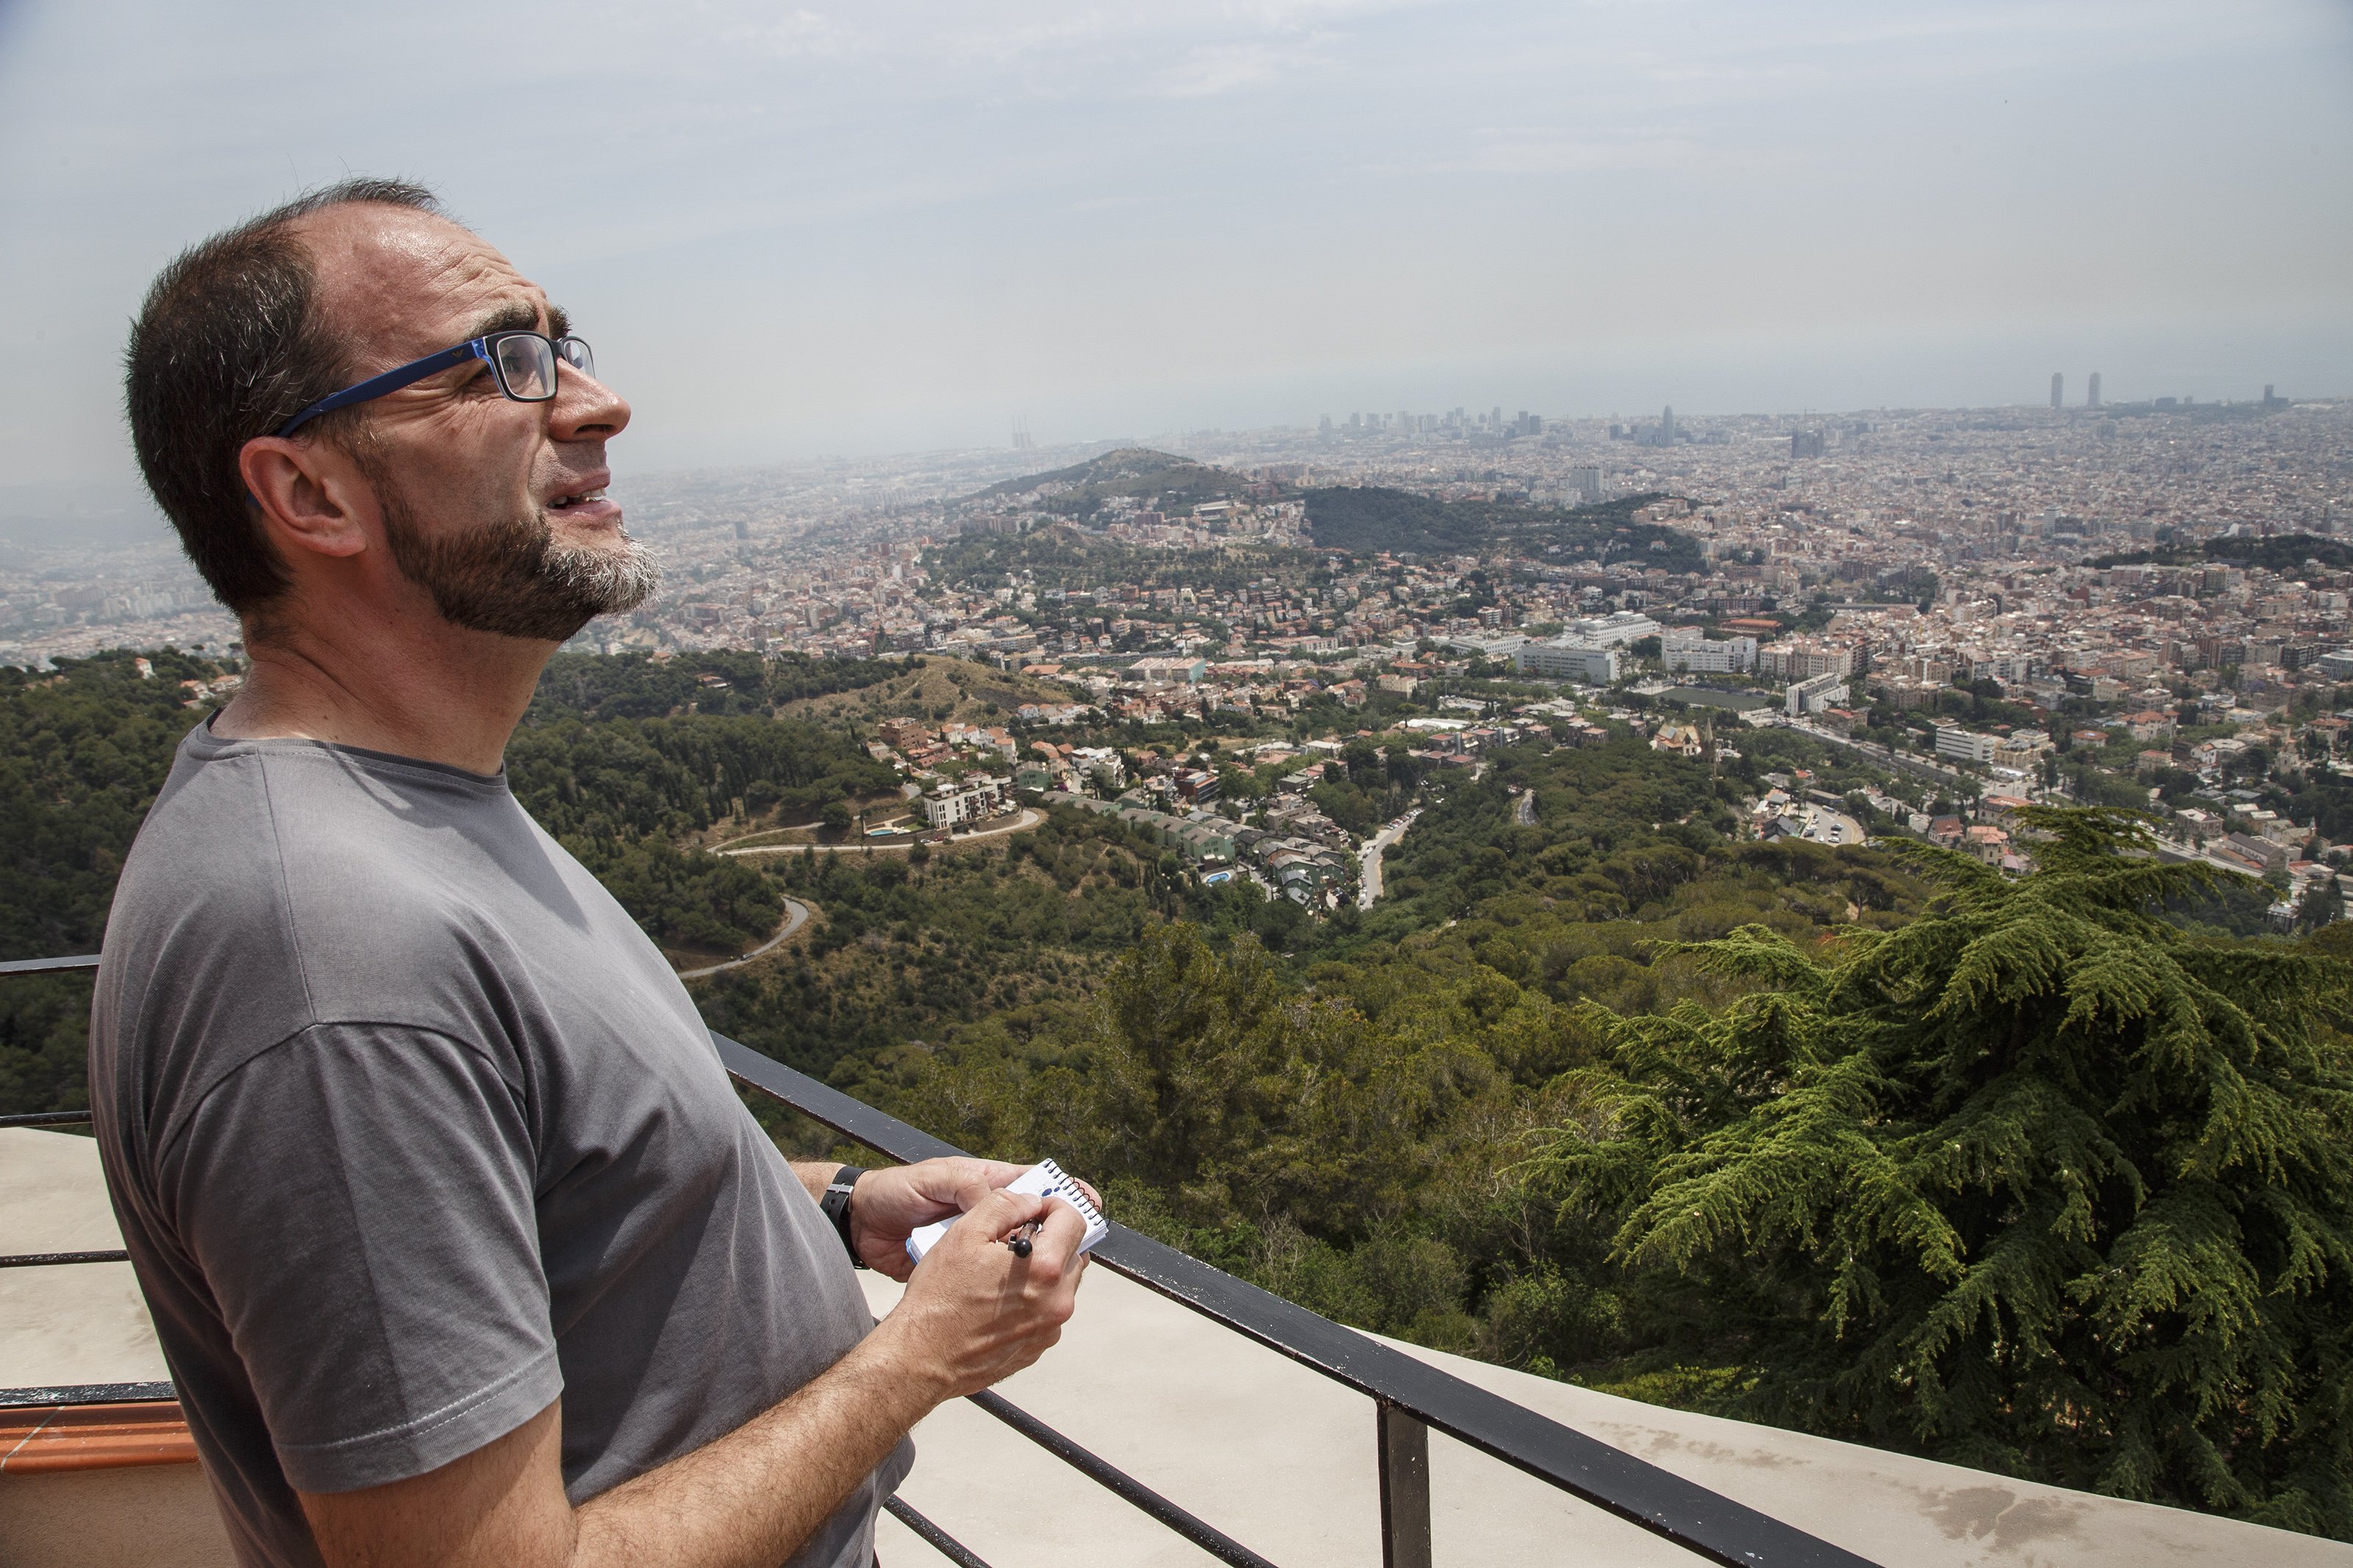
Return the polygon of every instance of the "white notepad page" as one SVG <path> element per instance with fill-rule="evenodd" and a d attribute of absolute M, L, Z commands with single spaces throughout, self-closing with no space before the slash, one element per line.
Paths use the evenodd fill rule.
<path fill-rule="evenodd" d="M 1086 1228 L 1079 1251 L 1091 1251 L 1108 1233 L 1108 1226 L 1082 1189 L 1050 1158 L 1029 1169 L 1004 1189 L 1014 1193 L 1060 1199 L 1071 1205 L 1085 1221 Z M 918 1262 L 957 1219 L 954 1217 L 917 1228 L 909 1237 L 905 1247 L 912 1260 Z"/>

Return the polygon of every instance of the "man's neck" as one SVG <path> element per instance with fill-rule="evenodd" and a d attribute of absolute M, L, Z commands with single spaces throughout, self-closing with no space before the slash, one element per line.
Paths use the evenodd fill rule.
<path fill-rule="evenodd" d="M 526 708 L 554 645 L 449 628 L 444 624 L 423 637 L 378 647 L 342 630 L 297 627 L 248 628 L 250 668 L 242 689 L 212 724 L 214 733 L 227 739 L 305 738 L 431 762 L 488 775 L 501 771 L 506 743 Z"/>

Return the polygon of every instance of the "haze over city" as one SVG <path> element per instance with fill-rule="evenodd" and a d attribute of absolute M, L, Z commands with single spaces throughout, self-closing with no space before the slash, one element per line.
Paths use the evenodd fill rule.
<path fill-rule="evenodd" d="M 134 483 L 118 414 L 120 342 L 146 280 L 179 247 L 237 216 L 353 170 L 423 179 L 570 307 L 638 416 L 616 458 L 636 473 L 1006 443 L 1018 421 L 1049 447 L 1213 427 L 1303 426 L 1359 408 L 1530 407 L 1554 416 L 2042 404 L 2048 373 L 2103 371 L 2110 400 L 2344 394 L 2353 315 L 2341 260 L 2353 247 L 2353 12 L 2339 5 L 1729 5 L 1270 4 L 1196 8 L 702 6 L 692 15 L 621 6 L 405 7 L 399 16 L 263 7 L 72 6 L 37 0 L 0 8 L 0 188 L 13 285 L 0 298 L 0 468 L 10 486 L 121 494 Z"/>

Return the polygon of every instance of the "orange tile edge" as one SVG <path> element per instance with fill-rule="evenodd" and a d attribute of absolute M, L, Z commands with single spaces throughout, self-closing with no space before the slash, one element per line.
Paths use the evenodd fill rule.
<path fill-rule="evenodd" d="M 179 1405 L 174 1402 L 73 1406 L 0 1414 L 0 1474 L 10 1475 L 64 1472 L 196 1462 L 196 1451 Z"/>

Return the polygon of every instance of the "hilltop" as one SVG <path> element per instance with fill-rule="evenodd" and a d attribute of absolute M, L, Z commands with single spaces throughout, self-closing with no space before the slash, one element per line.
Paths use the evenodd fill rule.
<path fill-rule="evenodd" d="M 1172 508 L 1243 494 L 1253 482 L 1229 471 L 1150 448 L 1134 447 L 1115 450 L 1067 468 L 1002 481 L 968 497 L 965 505 L 1027 499 L 1026 504 L 1054 514 L 1082 519 L 1093 515 L 1110 497 L 1133 497 L 1148 501 L 1156 498 Z"/>

